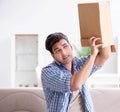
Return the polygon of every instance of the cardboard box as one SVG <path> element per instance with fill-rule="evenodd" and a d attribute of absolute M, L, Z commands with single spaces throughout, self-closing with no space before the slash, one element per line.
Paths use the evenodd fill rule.
<path fill-rule="evenodd" d="M 113 52 L 115 51 L 115 47 L 113 43 L 113 38 L 112 29 L 110 13 L 110 2 L 108 1 L 102 1 L 102 2 L 86 3 L 82 3 L 78 4 L 78 8 L 79 22 L 80 27 L 81 41 L 81 45 L 83 46 L 87 46 L 91 45 L 89 43 L 89 38 L 93 36 L 98 37 L 100 37 L 102 42 L 103 44 L 104 42 L 104 46 L 103 47 L 107 46 L 111 46 L 111 51 Z M 99 43 L 100 43 L 100 41 L 96 42 Z"/>

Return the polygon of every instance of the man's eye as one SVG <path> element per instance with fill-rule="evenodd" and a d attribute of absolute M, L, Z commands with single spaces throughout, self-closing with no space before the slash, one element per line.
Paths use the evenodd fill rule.
<path fill-rule="evenodd" d="M 69 45 L 65 45 L 64 48 L 67 48 L 68 46 Z"/>
<path fill-rule="evenodd" d="M 60 49 L 56 50 L 55 49 L 55 53 L 59 53 L 60 51 Z"/>

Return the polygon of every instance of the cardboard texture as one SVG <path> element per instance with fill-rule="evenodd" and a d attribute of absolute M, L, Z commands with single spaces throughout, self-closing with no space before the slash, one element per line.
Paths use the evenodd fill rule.
<path fill-rule="evenodd" d="M 81 45 L 83 46 L 87 46 L 91 45 L 89 43 L 89 38 L 93 37 L 91 36 L 100 37 L 102 42 L 103 44 L 104 42 L 104 46 L 103 47 L 107 46 L 111 46 L 111 51 L 114 52 L 115 52 L 115 47 L 113 43 L 113 38 L 112 29 L 110 13 L 110 2 L 108 1 L 101 1 L 103 2 L 87 3 L 82 3 L 78 4 L 78 8 L 79 22 L 80 27 L 81 41 Z M 96 44 L 101 42 L 99 41 Z"/>

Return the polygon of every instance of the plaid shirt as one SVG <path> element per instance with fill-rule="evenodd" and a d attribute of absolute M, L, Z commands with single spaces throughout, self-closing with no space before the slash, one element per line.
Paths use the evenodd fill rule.
<path fill-rule="evenodd" d="M 43 68 L 41 72 L 41 76 L 43 88 L 45 95 L 46 99 L 47 107 L 48 112 L 69 112 L 69 105 L 72 95 L 72 91 L 70 89 L 70 79 L 72 75 L 68 69 L 62 64 L 57 61 L 55 61 L 53 62 L 47 66 Z M 87 112 L 95 112 L 91 97 L 86 84 L 84 84 L 80 89 L 80 93 L 82 96 L 83 101 L 84 105 L 84 111 Z M 79 59 L 75 57 L 73 60 L 73 64 L 74 72 L 75 74 L 78 70 L 82 69 L 81 68 L 88 58 L 88 56 Z M 94 65 L 93 66 L 92 70 L 90 74 L 90 75 L 94 72 L 100 68 Z"/>

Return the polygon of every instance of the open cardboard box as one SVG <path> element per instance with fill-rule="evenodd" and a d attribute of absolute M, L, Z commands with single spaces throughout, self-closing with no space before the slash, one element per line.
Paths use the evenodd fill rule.
<path fill-rule="evenodd" d="M 104 46 L 102 47 L 111 46 L 111 51 L 114 52 L 115 52 L 115 47 L 113 41 L 112 27 L 111 23 L 110 10 L 110 2 L 108 1 L 104 1 L 100 2 L 82 3 L 78 4 L 78 9 L 79 21 L 80 27 L 81 41 L 81 45 L 83 46 L 87 46 L 91 45 L 89 43 L 89 38 L 93 36 L 98 37 L 100 37 L 102 42 L 103 44 L 104 42 Z M 100 43 L 99 41 L 96 43 Z"/>

